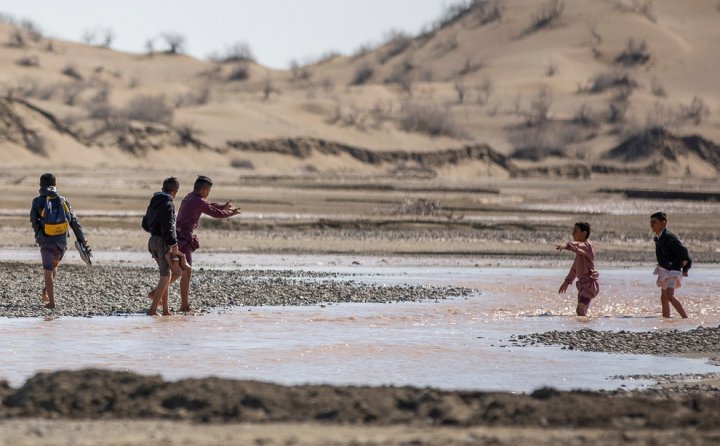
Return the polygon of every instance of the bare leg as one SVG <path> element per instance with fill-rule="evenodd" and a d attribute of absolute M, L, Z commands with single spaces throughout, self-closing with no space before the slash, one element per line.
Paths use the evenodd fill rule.
<path fill-rule="evenodd" d="M 47 270 L 43 270 L 44 272 L 44 283 L 45 281 L 44 295 L 46 295 L 48 299 L 47 303 L 44 307 L 50 309 L 55 309 L 54 290 L 54 271 Z"/>
<path fill-rule="evenodd" d="M 674 297 L 674 289 L 668 287 L 667 292 L 667 296 L 669 301 L 673 306 L 678 313 L 682 318 L 688 318 L 688 317 L 682 305 L 678 299 Z M 669 315 L 669 308 L 668 310 L 668 317 Z"/>
<path fill-rule="evenodd" d="M 580 316 L 586 316 L 588 307 L 586 304 L 582 303 L 578 303 L 576 310 L 577 315 Z"/>
<path fill-rule="evenodd" d="M 59 262 L 54 260 L 53 267 L 52 275 L 52 279 L 53 285 L 56 278 L 58 270 L 58 266 Z M 42 293 L 41 301 L 46 303 L 50 301 L 50 299 L 47 292 L 47 287 L 44 287 Z"/>
<path fill-rule="evenodd" d="M 163 312 L 163 316 L 170 316 L 171 314 L 169 310 L 169 283 L 168 285 L 165 289 L 162 299 Z"/>
<path fill-rule="evenodd" d="M 661 296 L 662 318 L 670 318 L 670 307 L 669 305 L 670 301 L 669 296 L 669 292 L 673 292 L 673 289 L 661 289 Z"/>
<path fill-rule="evenodd" d="M 170 276 L 161 276 L 159 280 L 158 284 L 153 293 L 153 300 L 150 307 L 148 311 L 148 315 L 153 316 L 157 315 L 157 309 L 159 305 L 161 300 L 165 295 L 167 291 L 169 286 Z"/>
<path fill-rule="evenodd" d="M 182 275 L 180 283 L 180 287 L 181 301 L 180 311 L 187 312 L 191 311 L 189 300 L 189 291 L 191 279 L 192 270 L 188 268 L 182 271 Z"/>

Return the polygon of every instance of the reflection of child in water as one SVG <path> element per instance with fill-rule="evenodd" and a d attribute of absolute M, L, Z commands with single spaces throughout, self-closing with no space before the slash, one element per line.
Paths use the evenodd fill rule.
<path fill-rule="evenodd" d="M 576 253 L 574 262 L 565 280 L 559 289 L 559 293 L 565 293 L 567 289 L 577 277 L 578 303 L 576 310 L 577 315 L 581 316 L 585 316 L 588 308 L 592 299 L 598 295 L 599 291 L 599 274 L 595 269 L 594 263 L 595 257 L 595 252 L 593 244 L 588 240 L 590 235 L 590 224 L 585 222 L 579 222 L 574 225 L 572 234 L 574 241 L 556 245 L 557 251 L 566 250 Z"/>

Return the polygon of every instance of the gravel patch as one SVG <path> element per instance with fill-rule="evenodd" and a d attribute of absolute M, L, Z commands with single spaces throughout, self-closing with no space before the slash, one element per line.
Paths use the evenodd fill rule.
<path fill-rule="evenodd" d="M 641 332 L 618 331 L 614 332 L 585 329 L 574 331 L 553 331 L 524 335 L 513 335 L 510 340 L 514 346 L 547 345 L 559 345 L 565 349 L 595 352 L 604 352 L 661 355 L 682 354 L 713 354 L 720 353 L 720 327 L 699 327 L 688 331 L 669 330 L 665 331 Z"/>
<path fill-rule="evenodd" d="M 379 303 L 438 300 L 453 297 L 468 296 L 476 292 L 467 288 L 406 285 L 385 286 L 338 278 L 338 274 L 303 271 L 249 270 L 226 271 L 222 270 L 196 269 L 193 273 L 190 298 L 191 304 L 196 311 L 202 313 L 216 309 L 240 306 L 299 306 L 335 303 Z M 46 310 L 40 300 L 43 283 L 41 268 L 37 265 L 17 263 L 0 263 L 0 317 L 74 316 L 79 317 L 121 315 L 145 313 L 150 305 L 147 293 L 155 287 L 158 277 L 157 269 L 119 266 L 94 266 L 62 265 L 59 270 L 55 292 L 56 310 Z M 171 309 L 179 307 L 178 285 L 173 283 L 170 301 Z"/>

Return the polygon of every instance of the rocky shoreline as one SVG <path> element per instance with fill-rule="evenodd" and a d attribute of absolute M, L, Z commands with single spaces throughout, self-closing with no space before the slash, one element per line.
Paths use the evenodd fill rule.
<path fill-rule="evenodd" d="M 514 346 L 555 345 L 561 346 L 565 349 L 598 352 L 662 355 L 699 354 L 710 356 L 716 354 L 720 354 L 720 327 L 698 327 L 692 330 L 682 331 L 675 330 L 646 332 L 616 331 L 598 331 L 590 329 L 582 329 L 575 331 L 551 331 L 547 332 L 513 336 L 510 341 Z"/>
<path fill-rule="evenodd" d="M 377 303 L 438 300 L 450 297 L 468 296 L 475 292 L 467 288 L 402 285 L 385 286 L 340 278 L 338 274 L 288 270 L 214 270 L 198 269 L 192 272 L 191 304 L 198 313 L 239 306 L 299 306 L 338 303 Z M 38 265 L 2 262 L 0 266 L 0 317 L 70 316 L 74 317 L 117 316 L 145 313 L 150 304 L 146 294 L 157 284 L 158 274 L 156 269 L 124 266 L 94 266 L 64 265 L 60 268 L 55 290 L 57 306 L 55 310 L 46 310 L 40 300 L 42 285 L 41 269 Z M 173 285 L 170 302 L 171 309 L 179 306 L 177 285 Z"/>

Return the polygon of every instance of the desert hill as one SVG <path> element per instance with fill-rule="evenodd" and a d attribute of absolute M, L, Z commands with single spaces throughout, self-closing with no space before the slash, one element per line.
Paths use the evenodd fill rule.
<path fill-rule="evenodd" d="M 585 176 L 595 173 L 642 173 L 652 175 L 718 177 L 720 162 L 716 141 L 720 140 L 720 96 L 714 75 L 720 67 L 714 46 L 720 39 L 720 8 L 715 0 L 680 2 L 672 0 L 486 0 L 451 6 L 443 17 L 418 36 L 392 33 L 383 44 L 286 70 L 271 70 L 239 56 L 209 62 L 165 51 L 131 54 L 102 47 L 54 40 L 30 26 L 0 22 L 0 161 L 4 165 L 126 165 L 231 166 L 260 173 L 297 172 L 338 172 L 368 174 L 432 171 L 432 175 L 475 177 L 493 175 L 556 175 Z M 314 147 L 310 159 L 294 156 L 287 148 L 292 145 Z M 704 143 L 697 145 L 686 135 L 697 135 Z M 441 164 L 427 165 L 429 160 L 452 159 Z M 343 150 L 320 150 L 332 146 Z"/>

